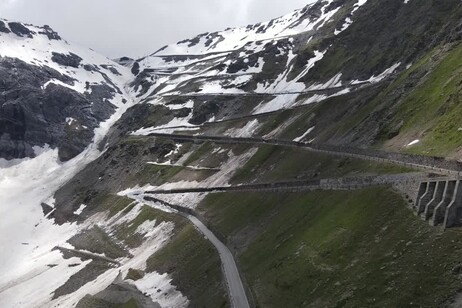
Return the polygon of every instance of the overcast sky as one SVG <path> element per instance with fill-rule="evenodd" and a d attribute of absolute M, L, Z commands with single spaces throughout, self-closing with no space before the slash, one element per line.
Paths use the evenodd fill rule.
<path fill-rule="evenodd" d="M 228 27 L 240 26 L 268 20 L 290 12 L 295 9 L 303 7 L 315 0 L 0 0 L 0 17 L 40 25 L 48 24 L 62 36 L 68 40 L 91 48 L 111 57 L 116 57 L 126 55 L 133 57 L 140 57 L 153 52 L 164 45 L 195 36 L 200 33 L 222 30 Z"/>

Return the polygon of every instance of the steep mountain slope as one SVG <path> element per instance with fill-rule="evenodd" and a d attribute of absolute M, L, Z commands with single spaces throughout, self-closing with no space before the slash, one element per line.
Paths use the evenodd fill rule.
<path fill-rule="evenodd" d="M 65 41 L 49 27 L 38 27 L 0 20 L 1 89 L 2 95 L 1 99 L 0 140 L 0 157 L 8 159 L 31 157 L 35 155 L 34 147 L 43 147 L 47 144 L 50 148 L 59 148 L 59 155 L 62 160 L 69 160 L 84 150 L 92 141 L 95 129 L 123 105 L 133 105 L 132 101 L 124 86 L 131 77 L 131 73 L 127 69 L 96 53 L 70 44 Z"/>
<path fill-rule="evenodd" d="M 330 49 L 335 48 L 334 41 L 353 24 L 366 1 L 333 1 L 322 1 L 290 14 L 263 24 L 200 35 L 191 40 L 186 40 L 173 45 L 167 46 L 150 56 L 137 61 L 131 70 L 138 75 L 134 85 L 143 101 L 155 100 L 159 96 L 191 95 L 198 100 L 207 94 L 233 94 L 243 96 L 240 101 L 209 103 L 208 117 L 199 118 L 193 115 L 189 122 L 195 124 L 201 123 L 212 118 L 221 119 L 250 112 L 256 114 L 317 102 L 333 96 L 347 93 L 361 86 L 380 81 L 398 68 L 399 62 L 369 70 L 367 75 L 358 72 L 356 76 L 348 75 L 345 79 L 340 66 L 336 72 L 316 78 L 310 78 L 312 70 L 316 68 Z M 256 93 L 268 95 L 249 98 L 244 96 Z M 301 91 L 310 94 L 302 98 L 298 98 Z M 178 101 L 173 101 L 173 106 L 178 108 Z M 274 97 L 270 94 L 288 94 Z M 205 102 L 197 102 L 202 108 Z M 167 105 L 169 100 L 164 98 Z"/>
<path fill-rule="evenodd" d="M 59 226 L 46 218 L 54 209 L 54 193 L 77 172 L 100 155 L 101 143 L 110 127 L 134 102 L 125 85 L 131 77 L 131 71 L 92 51 L 69 44 L 48 26 L 40 27 L 2 20 L 0 24 L 0 70 L 1 74 L 0 151 L 0 214 L 5 218 L 0 225 L 1 247 L 9 253 L 1 253 L 0 305 L 6 307 L 53 306 L 50 302 L 55 291 L 77 272 L 89 264 L 88 259 L 67 256 L 56 250 L 56 245 L 61 245 L 85 227 L 69 223 Z M 168 234 L 170 226 L 166 224 L 156 235 Z M 65 301 L 69 307 L 80 299 L 69 299 Z M 100 268 L 108 267 L 105 262 Z"/>
<path fill-rule="evenodd" d="M 462 247 L 458 228 L 444 234 L 407 213 L 402 196 L 387 187 L 349 192 L 250 193 L 241 192 L 212 195 L 205 193 L 153 194 L 152 190 L 224 186 L 287 181 L 318 181 L 332 178 L 369 176 L 416 171 L 400 166 L 308 151 L 304 148 L 265 144 L 270 140 L 308 142 L 315 146 L 344 146 L 459 157 L 462 141 L 460 130 L 460 19 L 462 12 L 460 1 L 372 0 L 323 0 L 266 23 L 206 34 L 171 45 L 141 59 L 122 58 L 114 61 L 67 43 L 49 28 L 0 21 L 0 77 L 2 90 L 0 124 L 0 214 L 9 220 L 0 223 L 0 243 L 9 253 L 0 255 L 0 306 L 23 307 L 226 307 L 231 304 L 216 250 L 169 203 L 197 210 L 216 235 L 230 247 L 241 271 L 251 304 L 280 307 L 274 296 L 289 306 L 322 307 L 391 305 L 440 307 L 449 305 L 457 296 L 461 270 L 456 256 L 446 257 L 446 252 Z M 199 141 L 149 133 L 175 133 L 237 137 L 260 137 L 259 142 Z M 407 199 L 414 198 L 415 181 L 401 193 Z M 423 272 L 418 269 L 437 260 L 438 264 Z M 315 291 L 321 287 L 336 293 Z M 301 290 L 313 290 L 305 297 Z"/>
<path fill-rule="evenodd" d="M 405 122 L 398 108 L 401 97 L 425 78 L 427 72 L 433 70 L 435 63 L 415 65 L 423 56 L 433 52 L 433 60 L 444 57 L 450 45 L 457 44 L 459 37 L 460 3 L 456 1 L 435 2 L 429 1 L 422 5 L 415 1 L 390 0 L 386 5 L 379 1 L 321 1 L 304 9 L 263 24 L 201 35 L 193 39 L 167 46 L 152 55 L 139 60 L 133 65 L 132 70 L 137 76 L 133 86 L 142 102 L 165 105 L 172 110 L 182 109 L 183 115 L 163 127 L 192 126 L 207 122 L 239 117 L 244 115 L 265 113 L 333 100 L 329 107 L 317 108 L 316 122 L 321 123 L 310 133 L 320 142 L 351 144 L 361 146 L 380 145 L 389 138 L 396 138 L 391 143 L 394 150 L 399 150 L 412 141 L 423 138 L 416 133 L 395 137 Z M 386 95 L 378 96 L 387 82 L 400 74 L 401 83 L 388 90 Z M 336 103 L 335 96 L 346 95 L 341 104 Z M 436 154 L 446 154 L 442 152 L 432 152 Z"/>

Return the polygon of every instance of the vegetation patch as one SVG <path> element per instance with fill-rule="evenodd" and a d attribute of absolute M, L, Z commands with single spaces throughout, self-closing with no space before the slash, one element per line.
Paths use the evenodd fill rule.
<path fill-rule="evenodd" d="M 174 222 L 176 229 L 180 228 L 181 229 L 186 222 L 177 215 L 161 211 L 146 205 L 144 205 L 141 210 L 138 214 L 133 220 L 120 225 L 115 233 L 116 238 L 124 242 L 128 247 L 132 248 L 139 247 L 143 242 L 143 235 L 136 232 L 137 228 L 142 224 L 147 221 L 156 221 L 156 225 L 157 225 L 163 222 Z"/>
<path fill-rule="evenodd" d="M 144 271 L 134 269 L 130 268 L 125 278 L 125 280 L 131 280 L 136 281 L 143 278 L 145 274 Z"/>
<path fill-rule="evenodd" d="M 411 169 L 399 166 L 336 156 L 317 153 L 304 149 L 283 147 L 270 145 L 260 146 L 256 154 L 240 169 L 236 173 L 231 182 L 237 184 L 251 181 L 268 182 L 274 181 L 304 179 L 329 178 L 349 175 L 368 174 L 385 174 L 409 172 L 413 170 Z"/>
<path fill-rule="evenodd" d="M 93 281 L 99 276 L 111 268 L 111 265 L 107 262 L 99 260 L 93 260 L 88 264 L 81 270 L 75 274 L 71 276 L 68 280 L 53 293 L 53 299 L 76 292 L 82 286 L 89 282 Z"/>
<path fill-rule="evenodd" d="M 217 252 L 211 243 L 200 234 L 191 224 L 187 224 L 181 229 L 167 245 L 148 259 L 147 264 L 147 272 L 153 272 L 166 273 L 170 274 L 173 279 L 173 283 L 190 301 L 190 307 L 230 307 L 226 295 L 226 291 L 221 270 L 221 263 Z"/>
<path fill-rule="evenodd" d="M 91 229 L 85 230 L 71 238 L 68 242 L 75 247 L 76 250 L 86 250 L 98 254 L 104 254 L 107 258 L 115 259 L 128 256 L 129 252 L 125 249 L 113 238 L 107 234 L 104 230 L 97 226 L 93 226 Z"/>
<path fill-rule="evenodd" d="M 133 297 L 125 301 L 120 301 L 120 300 L 116 302 L 94 296 L 87 295 L 81 299 L 75 308 L 140 308 L 145 307 L 145 304 L 139 302 L 142 300 L 137 300 Z M 137 295 L 137 299 L 141 297 L 141 295 Z M 112 287 L 110 285 L 109 289 Z M 118 291 L 117 289 L 114 293 Z"/>
<path fill-rule="evenodd" d="M 184 163 L 184 165 L 190 165 L 198 160 L 203 156 L 208 153 L 210 153 L 213 149 L 213 147 L 211 142 L 204 142 L 188 157 Z"/>
<path fill-rule="evenodd" d="M 124 196 L 120 196 L 112 194 L 109 194 L 105 195 L 100 195 L 92 202 L 98 205 L 101 209 L 110 211 L 109 212 L 109 218 L 113 217 L 114 216 L 125 209 L 127 209 L 133 202 L 133 200 L 129 198 Z"/>
<path fill-rule="evenodd" d="M 372 188 L 353 192 L 323 191 L 304 193 L 226 193 L 210 195 L 200 207 L 211 224 L 228 237 L 229 245 L 238 250 L 240 263 L 247 279 L 251 286 L 259 307 L 442 307 L 456 295 L 462 282 L 460 254 L 462 250 L 461 229 L 451 229 L 444 232 L 415 217 L 400 197 L 386 188 Z"/>
<path fill-rule="evenodd" d="M 462 119 L 462 106 L 460 97 L 462 92 L 462 67 L 459 60 L 462 56 L 462 46 L 457 46 L 446 53 L 444 50 L 438 49 L 431 53 L 431 59 L 425 58 L 422 62 L 429 66 L 428 62 L 430 62 L 436 57 L 442 58 L 426 78 L 424 82 L 418 85 L 406 98 L 397 112 L 397 118 L 401 117 L 404 121 L 404 125 L 402 129 L 402 134 L 412 135 L 413 133 L 422 136 L 421 141 L 418 145 L 411 148 L 407 151 L 415 153 L 437 155 L 446 155 L 458 149 L 462 144 L 462 131 L 461 127 Z"/>

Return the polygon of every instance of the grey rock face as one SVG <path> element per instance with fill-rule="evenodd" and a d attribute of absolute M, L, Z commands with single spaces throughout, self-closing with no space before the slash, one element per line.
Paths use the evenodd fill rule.
<path fill-rule="evenodd" d="M 0 32 L 6 33 L 10 33 L 11 31 L 8 29 L 3 21 L 0 21 Z"/>
<path fill-rule="evenodd" d="M 72 53 L 68 55 L 63 54 L 55 52 L 53 52 L 52 55 L 52 61 L 59 64 L 64 66 L 68 66 L 76 68 L 78 68 L 82 59 L 82 58 Z"/>
<path fill-rule="evenodd" d="M 35 156 L 33 147 L 47 144 L 53 148 L 59 147 L 59 156 L 61 160 L 68 160 L 76 156 L 89 145 L 93 138 L 93 130 L 113 113 L 115 107 L 108 100 L 113 97 L 114 89 L 107 85 L 91 85 L 91 92 L 82 94 L 63 86 L 51 83 L 46 88 L 42 88 L 45 83 L 51 79 L 55 79 L 72 86 L 74 80 L 50 68 L 30 65 L 17 59 L 5 58 L 0 58 L 0 157 L 8 159 L 31 157 Z"/>
<path fill-rule="evenodd" d="M 28 29 L 27 27 L 20 23 L 16 22 L 9 22 L 8 25 L 13 33 L 21 37 L 26 37 L 33 38 L 33 32 Z"/>
<path fill-rule="evenodd" d="M 53 40 L 61 40 L 61 38 L 58 33 L 52 30 L 48 25 L 44 25 L 43 30 L 44 28 L 44 31 L 39 33 L 41 34 L 45 34 L 48 38 L 48 39 Z"/>

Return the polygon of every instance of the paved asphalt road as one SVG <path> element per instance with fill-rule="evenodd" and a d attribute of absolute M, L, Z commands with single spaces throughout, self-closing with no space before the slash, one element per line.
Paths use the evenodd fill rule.
<path fill-rule="evenodd" d="M 250 308 L 246 294 L 233 256 L 229 249 L 200 221 L 194 216 L 188 215 L 188 219 L 204 234 L 217 249 L 219 253 L 224 271 L 227 284 L 230 296 L 232 307 L 237 308 Z"/>

